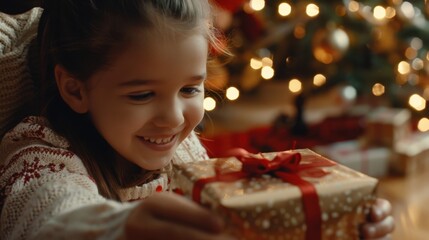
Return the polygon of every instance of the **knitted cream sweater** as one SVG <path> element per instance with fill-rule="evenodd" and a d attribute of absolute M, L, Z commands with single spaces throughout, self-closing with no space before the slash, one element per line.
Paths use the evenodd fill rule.
<path fill-rule="evenodd" d="M 105 199 L 98 192 L 96 184 L 92 180 L 79 157 L 69 150 L 69 143 L 50 129 L 46 119 L 39 117 L 28 117 L 12 130 L 6 134 L 0 146 L 0 204 L 1 210 L 0 233 L 0 239 L 117 239 L 122 234 L 122 225 L 129 212 L 140 201 L 131 201 L 144 198 L 157 191 L 163 191 L 169 189 L 169 177 L 165 173 L 159 178 L 143 185 L 130 188 L 122 189 L 120 195 L 122 202 Z M 207 159 L 207 153 L 193 132 L 178 148 L 173 158 L 174 162 L 187 162 Z"/>
<path fill-rule="evenodd" d="M 42 11 L 40 8 L 35 8 L 27 12 L 19 15 L 8 15 L 0 12 L 0 139 L 7 130 L 15 125 L 21 120 L 24 113 L 24 108 L 32 102 L 34 94 L 34 86 L 30 76 L 30 72 L 27 66 L 27 54 L 30 43 L 36 35 L 38 22 Z"/>

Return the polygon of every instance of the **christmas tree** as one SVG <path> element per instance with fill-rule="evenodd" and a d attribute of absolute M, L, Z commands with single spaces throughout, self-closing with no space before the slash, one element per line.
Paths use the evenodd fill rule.
<path fill-rule="evenodd" d="M 305 98 L 321 94 L 334 87 L 343 86 L 347 97 L 375 105 L 381 104 L 393 107 L 409 108 L 420 120 L 419 128 L 423 131 L 429 128 L 424 124 L 429 121 L 426 117 L 428 112 L 426 103 L 429 98 L 429 6 L 427 1 L 378 0 L 357 1 L 343 0 L 315 0 L 311 1 L 291 0 L 217 0 L 217 25 L 224 33 L 234 57 L 212 81 L 209 87 L 214 94 L 209 94 L 221 106 L 238 97 L 256 92 L 267 81 L 288 81 L 290 93 Z M 207 98 L 208 103 L 213 99 Z"/>

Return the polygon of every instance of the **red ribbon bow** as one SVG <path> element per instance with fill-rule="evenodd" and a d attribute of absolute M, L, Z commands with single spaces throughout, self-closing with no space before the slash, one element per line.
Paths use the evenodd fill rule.
<path fill-rule="evenodd" d="M 241 171 L 222 174 L 219 173 L 212 177 L 200 179 L 195 182 L 193 190 L 193 199 L 197 202 L 201 202 L 201 192 L 206 184 L 214 182 L 232 182 L 240 179 L 260 176 L 264 174 L 270 174 L 275 176 L 298 187 L 302 194 L 302 202 L 307 226 L 306 239 L 310 240 L 321 239 L 321 211 L 317 192 L 313 184 L 301 178 L 303 176 L 317 178 L 325 176 L 327 172 L 319 168 L 325 166 L 332 166 L 336 163 L 323 158 L 314 158 L 310 163 L 301 163 L 301 154 L 297 152 L 287 151 L 277 153 L 273 160 L 268 160 L 261 154 L 257 157 L 242 149 L 240 150 L 235 150 L 232 155 L 242 162 L 243 165 Z"/>
<path fill-rule="evenodd" d="M 329 173 L 318 167 L 328 166 L 332 166 L 334 163 L 324 161 L 320 161 L 308 163 L 301 163 L 301 154 L 297 152 L 284 151 L 277 153 L 275 157 L 271 160 L 266 159 L 263 154 L 259 154 L 259 158 L 249 153 L 245 154 L 241 153 L 237 155 L 232 155 L 242 162 L 243 166 L 241 171 L 253 176 L 260 176 L 264 174 L 271 174 L 278 175 L 279 172 L 286 173 L 291 173 L 298 174 L 301 176 L 319 178 L 324 176 Z"/>
<path fill-rule="evenodd" d="M 278 171 L 296 172 L 297 169 L 301 160 L 301 156 L 299 153 L 295 153 L 291 154 L 287 152 L 281 152 L 276 155 L 276 157 L 272 160 L 265 159 L 262 154 L 260 154 L 261 158 L 254 157 L 249 154 L 245 155 L 238 155 L 234 157 L 241 161 L 243 165 L 242 167 L 242 171 L 250 174 L 259 176 L 265 174 L 272 173 Z"/>

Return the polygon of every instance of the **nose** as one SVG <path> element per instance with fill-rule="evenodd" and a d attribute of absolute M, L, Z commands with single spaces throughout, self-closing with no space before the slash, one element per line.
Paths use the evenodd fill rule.
<path fill-rule="evenodd" d="M 185 119 L 184 114 L 184 104 L 177 98 L 175 98 L 168 101 L 164 101 L 155 107 L 155 110 L 157 113 L 153 121 L 154 123 L 157 127 L 170 128 L 174 128 L 180 126 L 184 123 Z"/>

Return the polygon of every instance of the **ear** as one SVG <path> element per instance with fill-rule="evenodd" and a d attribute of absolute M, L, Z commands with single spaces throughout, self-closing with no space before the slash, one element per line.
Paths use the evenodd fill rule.
<path fill-rule="evenodd" d="M 57 64 L 54 69 L 57 86 L 60 94 L 65 103 L 76 112 L 82 114 L 87 112 L 88 108 L 87 93 L 84 82 L 77 79 L 73 76 L 62 66 Z"/>

